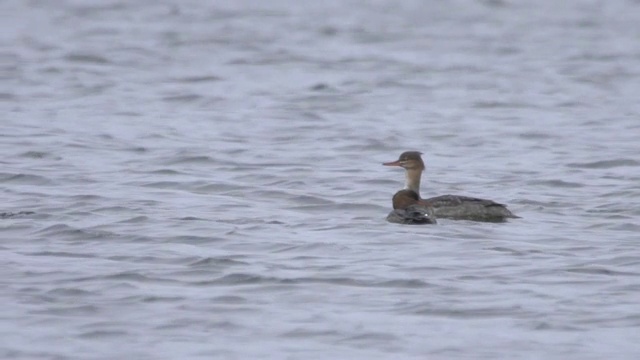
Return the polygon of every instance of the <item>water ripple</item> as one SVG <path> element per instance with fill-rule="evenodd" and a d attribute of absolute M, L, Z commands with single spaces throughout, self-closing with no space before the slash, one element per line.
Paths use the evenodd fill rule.
<path fill-rule="evenodd" d="M 640 351 L 637 340 L 640 249 L 639 85 L 638 6 L 632 1 L 391 1 L 276 2 L 171 0 L 163 1 L 0 1 L 5 29 L 1 47 L 3 66 L 0 191 L 2 318 L 0 358 L 225 359 L 296 358 L 401 359 L 510 358 L 571 359 L 634 359 Z M 427 167 L 422 183 L 422 194 L 466 194 L 506 203 L 522 218 L 499 224 L 441 220 L 436 227 L 408 227 L 385 222 L 392 194 L 403 186 L 403 174 L 380 165 L 410 148 L 423 152 Z"/>

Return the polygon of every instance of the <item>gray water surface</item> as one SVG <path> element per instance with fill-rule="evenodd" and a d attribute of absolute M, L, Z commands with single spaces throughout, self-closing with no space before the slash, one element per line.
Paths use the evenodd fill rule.
<path fill-rule="evenodd" d="M 0 358 L 16 359 L 636 359 L 640 351 L 640 140 L 640 2 L 636 1 L 305 1 L 8 1 L 0 1 L 2 70 L 0 134 Z M 402 226 L 385 222 L 392 194 L 404 185 L 402 170 L 380 166 L 406 150 L 421 150 L 427 166 L 422 185 L 423 197 L 449 193 L 485 197 L 505 204 L 522 218 L 499 224 L 441 220 L 436 226 Z"/>

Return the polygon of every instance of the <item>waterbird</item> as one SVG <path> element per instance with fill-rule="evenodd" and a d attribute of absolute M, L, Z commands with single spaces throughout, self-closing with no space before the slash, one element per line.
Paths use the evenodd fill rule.
<path fill-rule="evenodd" d="M 393 209 L 387 217 L 387 221 L 394 223 L 407 224 L 433 224 L 437 223 L 432 210 L 424 201 L 420 200 L 419 195 L 412 190 L 408 189 L 398 191 L 393 197 L 392 200 Z"/>
<path fill-rule="evenodd" d="M 416 209 L 420 207 L 424 208 L 423 212 L 436 218 L 444 218 L 458 220 L 466 220 L 492 222 L 502 222 L 509 218 L 518 218 L 505 205 L 490 200 L 466 196 L 454 195 L 443 195 L 425 199 L 420 198 L 420 184 L 422 173 L 425 169 L 424 163 L 421 157 L 422 153 L 417 151 L 407 151 L 402 153 L 396 161 L 382 163 L 386 166 L 396 166 L 404 168 L 406 180 L 405 189 L 399 191 L 394 195 L 394 199 L 399 196 L 398 204 L 402 204 L 402 200 L 409 196 L 405 191 L 409 190 L 413 192 L 415 196 L 412 195 L 417 202 L 411 205 Z M 396 203 L 393 199 L 394 210 Z"/>

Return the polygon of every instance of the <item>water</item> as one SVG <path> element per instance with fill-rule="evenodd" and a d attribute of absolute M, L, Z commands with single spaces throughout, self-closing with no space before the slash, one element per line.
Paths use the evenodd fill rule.
<path fill-rule="evenodd" d="M 348 1 L 311 2 L 283 1 L 9 1 L 0 2 L 3 79 L 0 127 L 0 253 L 0 357 L 15 359 L 578 359 L 636 359 L 638 352 L 640 273 L 640 144 L 640 41 L 640 3 L 636 1 Z M 392 193 L 402 186 L 403 171 L 380 166 L 406 150 L 422 150 L 427 166 L 422 188 L 424 196 L 452 193 L 479 196 L 502 202 L 523 218 L 502 224 L 444 221 L 435 226 L 403 226 L 385 223 Z"/>

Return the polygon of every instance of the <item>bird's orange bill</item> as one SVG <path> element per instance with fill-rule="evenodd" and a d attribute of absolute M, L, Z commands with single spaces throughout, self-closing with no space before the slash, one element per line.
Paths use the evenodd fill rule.
<path fill-rule="evenodd" d="M 386 162 L 382 164 L 385 166 L 401 166 L 401 164 L 400 160 L 398 160 L 391 162 Z"/>

